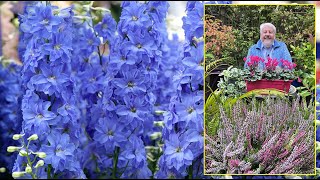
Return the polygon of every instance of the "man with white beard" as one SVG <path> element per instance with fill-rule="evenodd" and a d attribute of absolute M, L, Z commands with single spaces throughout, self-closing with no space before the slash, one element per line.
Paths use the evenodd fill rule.
<path fill-rule="evenodd" d="M 247 67 L 247 63 L 250 59 L 250 56 L 258 56 L 262 58 L 267 62 L 268 57 L 272 59 L 276 58 L 279 64 L 277 65 L 281 65 L 281 61 L 279 60 L 287 60 L 292 63 L 292 59 L 288 49 L 285 43 L 277 40 L 275 38 L 276 31 L 276 27 L 273 24 L 269 23 L 264 23 L 260 25 L 260 40 L 254 45 L 250 47 L 244 67 Z M 259 67 L 263 68 L 265 63 L 261 63 Z"/>

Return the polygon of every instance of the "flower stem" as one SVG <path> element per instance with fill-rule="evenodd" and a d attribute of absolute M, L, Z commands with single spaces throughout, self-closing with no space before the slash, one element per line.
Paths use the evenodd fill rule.
<path fill-rule="evenodd" d="M 189 167 L 188 172 L 188 179 L 192 179 L 193 177 L 193 165 L 192 163 Z"/>
<path fill-rule="evenodd" d="M 51 166 L 52 168 L 51 164 L 48 165 L 47 174 L 47 179 L 51 179 Z"/>
<path fill-rule="evenodd" d="M 112 179 L 116 179 L 117 167 L 118 160 L 120 148 L 118 147 L 116 147 L 115 152 L 114 159 L 113 157 L 114 165 L 112 175 Z"/>
<path fill-rule="evenodd" d="M 28 146 L 29 148 L 30 141 L 28 141 L 28 143 L 26 147 L 25 146 L 27 154 L 27 159 L 28 163 L 27 163 L 32 169 L 33 162 L 31 162 L 31 160 L 29 156 L 29 151 Z M 28 173 L 31 174 L 32 178 L 33 179 L 37 179 L 35 174 L 31 172 L 32 173 Z"/>

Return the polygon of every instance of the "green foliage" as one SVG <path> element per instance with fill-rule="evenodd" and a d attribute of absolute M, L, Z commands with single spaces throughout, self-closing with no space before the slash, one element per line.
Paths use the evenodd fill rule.
<path fill-rule="evenodd" d="M 223 71 L 220 75 L 221 76 L 223 76 L 223 78 L 220 78 L 220 80 L 217 86 L 219 87 L 222 92 L 222 98 L 232 97 L 236 97 L 241 95 L 245 91 L 246 85 L 246 84 L 243 78 L 244 73 L 241 69 L 235 68 L 232 66 L 231 65 L 228 69 Z"/>
<path fill-rule="evenodd" d="M 251 81 L 255 81 L 263 79 L 274 80 L 292 80 L 296 79 L 297 76 L 296 75 L 295 70 L 293 70 L 283 69 L 277 66 L 276 68 L 277 69 L 273 71 L 261 70 L 262 69 L 251 70 L 247 69 L 247 68 L 243 70 L 243 76 L 245 80 Z"/>
<path fill-rule="evenodd" d="M 305 42 L 307 43 L 302 43 L 301 45 L 296 47 L 292 45 L 290 45 L 291 49 L 292 49 L 293 55 L 292 57 L 294 61 L 297 65 L 297 69 L 301 70 L 306 73 L 314 73 L 315 67 L 315 50 L 313 46 L 312 46 L 310 42 Z"/>
<path fill-rule="evenodd" d="M 224 109 L 229 109 L 231 108 L 233 104 L 230 102 L 238 98 L 230 98 L 226 99 L 222 98 L 222 92 L 217 90 L 210 94 L 210 95 L 206 101 L 205 104 L 205 124 L 206 134 L 211 135 L 216 135 L 217 130 L 220 125 L 220 112 L 219 107 L 220 105 L 224 107 Z"/>
<path fill-rule="evenodd" d="M 315 9 L 313 5 L 271 5 L 257 6 L 255 5 L 239 6 L 218 5 L 220 6 L 205 6 L 205 13 L 214 16 L 216 18 L 221 20 L 224 25 L 232 27 L 232 33 L 235 38 L 233 47 L 227 46 L 222 49 L 222 57 L 232 57 L 225 62 L 236 67 L 243 67 L 244 63 L 241 59 L 246 56 L 249 48 L 259 40 L 260 36 L 260 24 L 267 22 L 271 22 L 277 28 L 276 39 L 285 42 L 290 52 L 292 51 L 291 45 L 295 46 L 299 46 L 307 41 L 306 35 L 310 34 L 314 36 L 315 34 L 315 17 L 314 13 Z"/>
<path fill-rule="evenodd" d="M 301 96 L 305 98 L 305 97 L 309 96 L 313 96 L 313 95 L 315 91 L 315 77 L 314 73 L 309 74 L 301 71 L 300 69 L 298 73 L 297 73 L 302 80 L 302 82 L 303 86 L 299 87 L 297 87 L 298 92 L 300 95 Z"/>
<path fill-rule="evenodd" d="M 303 43 L 299 46 L 296 47 L 292 45 L 291 46 L 293 54 L 293 60 L 296 62 L 297 66 L 296 68 L 299 69 L 296 73 L 296 77 L 297 76 L 301 78 L 303 86 L 297 88 L 298 92 L 302 97 L 313 96 L 315 89 L 315 49 L 312 45 L 311 43 L 307 42 L 308 43 Z"/>
<path fill-rule="evenodd" d="M 213 55 L 211 54 L 206 54 L 205 56 L 206 60 L 205 71 L 205 78 L 210 75 L 211 72 L 221 65 L 221 64 L 223 60 L 224 59 L 211 60 L 213 59 Z M 208 64 L 207 62 L 207 58 L 209 62 Z"/>
<path fill-rule="evenodd" d="M 218 106 L 218 103 L 221 103 L 220 96 L 221 92 L 216 91 L 212 93 L 211 93 L 207 100 L 206 99 L 205 108 L 205 127 L 206 133 L 211 135 L 215 135 L 219 125 L 219 120 L 220 114 Z"/>

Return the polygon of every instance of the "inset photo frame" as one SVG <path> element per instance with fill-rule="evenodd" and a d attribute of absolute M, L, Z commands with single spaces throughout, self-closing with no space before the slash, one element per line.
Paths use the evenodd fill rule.
<path fill-rule="evenodd" d="M 316 139 L 315 90 L 316 86 L 315 79 L 315 4 L 265 5 L 211 5 L 205 4 L 205 30 L 205 62 L 204 97 L 205 101 L 204 114 L 204 136 L 205 140 L 204 157 L 204 175 L 316 175 Z"/>

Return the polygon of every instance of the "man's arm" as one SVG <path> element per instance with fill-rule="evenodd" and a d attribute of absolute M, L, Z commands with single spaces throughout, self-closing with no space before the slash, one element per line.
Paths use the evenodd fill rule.
<path fill-rule="evenodd" d="M 247 63 L 249 62 L 250 58 L 250 57 L 252 54 L 252 46 L 251 46 L 248 51 L 248 53 L 246 57 L 246 62 L 245 60 L 244 68 L 248 68 Z"/>
<path fill-rule="evenodd" d="M 288 62 L 292 62 L 292 58 L 286 44 L 284 43 L 283 43 L 282 47 L 283 49 L 283 54 L 284 52 L 283 56 L 284 54 L 284 59 L 290 61 Z"/>

